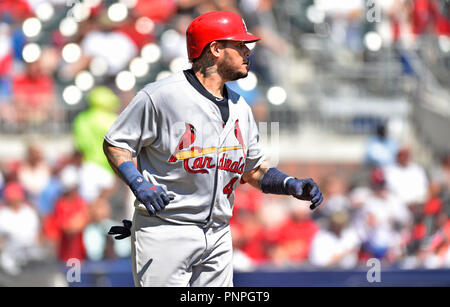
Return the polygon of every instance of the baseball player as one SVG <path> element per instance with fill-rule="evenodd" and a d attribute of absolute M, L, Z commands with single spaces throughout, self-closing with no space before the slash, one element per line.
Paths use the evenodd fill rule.
<path fill-rule="evenodd" d="M 259 41 L 259 37 L 249 34 L 241 17 L 233 12 L 216 11 L 202 15 L 192 21 L 187 30 L 187 46 L 192 68 L 145 86 L 119 116 L 104 137 L 104 151 L 113 169 L 129 186 L 136 197 L 133 221 L 130 229 L 132 245 L 132 268 L 135 286 L 233 286 L 232 243 L 229 222 L 232 213 L 234 198 L 234 190 L 239 183 L 247 183 L 266 193 L 291 195 L 299 199 L 311 201 L 310 209 L 315 209 L 322 201 L 322 193 L 313 179 L 299 179 L 291 177 L 274 168 L 265 167 L 263 151 L 258 141 L 258 130 L 250 108 L 241 96 L 228 88 L 225 82 L 247 77 L 250 66 L 249 60 L 250 52 L 245 43 Z M 132 161 L 133 156 L 137 158 L 137 168 Z"/>

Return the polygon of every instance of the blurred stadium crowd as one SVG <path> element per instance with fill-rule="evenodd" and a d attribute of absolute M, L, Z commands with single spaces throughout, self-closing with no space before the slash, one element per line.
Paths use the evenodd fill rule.
<path fill-rule="evenodd" d="M 415 49 L 423 35 L 434 37 L 440 53 L 448 55 L 443 67 L 450 67 L 450 4 L 445 0 L 358 1 L 280 0 L 83 0 L 0 0 L 0 133 L 11 135 L 34 133 L 66 133 L 74 135 L 74 152 L 49 160 L 38 142 L 28 144 L 26 158 L 8 157 L 0 161 L 0 269 L 15 275 L 26 262 L 70 259 L 95 260 L 129 257 L 130 240 L 116 241 L 106 235 L 108 229 L 130 215 L 132 194 L 115 178 L 102 152 L 102 137 L 119 112 L 127 105 L 139 88 L 172 72 L 188 68 L 184 32 L 191 20 L 202 13 L 213 10 L 237 11 L 246 20 L 249 31 L 263 38 L 252 56 L 252 72 L 246 79 L 230 83 L 231 87 L 244 95 L 259 121 L 269 121 L 269 106 L 284 104 L 287 93 L 280 84 L 285 78 L 277 67 L 278 59 L 296 57 L 301 47 L 297 36 L 307 33 L 330 35 L 366 61 L 368 52 L 376 52 L 384 45 Z M 343 176 L 316 178 L 323 190 L 325 202 L 314 214 L 297 200 L 261 193 L 245 184 L 238 186 L 232 226 L 236 269 L 245 271 L 261 267 L 280 267 L 353 268 L 365 265 L 367 259 L 375 257 L 383 260 L 383 265 L 405 268 L 431 268 L 450 267 L 450 153 L 443 154 L 438 164 L 427 169 L 416 162 L 411 150 L 390 136 L 381 121 L 368 139 L 365 159 L 359 162 L 358 174 L 363 174 L 358 182 Z M 408 66 L 401 57 L 397 59 L 407 73 Z M 367 23 L 368 15 L 383 22 Z M 279 21 L 277 12 L 287 19 Z"/>
<path fill-rule="evenodd" d="M 350 269 L 365 266 L 368 258 L 379 258 L 384 266 L 406 269 L 419 268 L 444 268 L 450 266 L 450 236 L 450 153 L 443 156 L 441 165 L 428 172 L 414 160 L 408 147 L 391 150 L 386 139 L 379 139 L 376 135 L 367 148 L 367 157 L 376 158 L 376 164 L 367 163 L 360 171 L 368 174 L 356 183 L 343 176 L 329 176 L 320 180 L 325 199 L 321 209 L 311 212 L 306 204 L 301 204 L 293 199 L 287 202 L 281 197 L 270 195 L 264 195 L 244 185 L 237 190 L 235 215 L 232 219 L 233 238 L 237 249 L 237 267 L 244 270 L 254 268 L 258 265 L 283 266 Z"/>

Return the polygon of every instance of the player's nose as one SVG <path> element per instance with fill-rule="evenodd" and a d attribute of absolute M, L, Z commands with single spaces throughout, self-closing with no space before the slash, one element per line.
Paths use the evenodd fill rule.
<path fill-rule="evenodd" d="M 244 55 L 247 59 L 251 54 L 251 50 L 245 45 L 244 46 Z"/>

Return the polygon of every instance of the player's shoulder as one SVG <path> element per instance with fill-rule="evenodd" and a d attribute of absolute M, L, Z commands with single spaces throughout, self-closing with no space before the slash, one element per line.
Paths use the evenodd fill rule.
<path fill-rule="evenodd" d="M 245 109 L 249 110 L 251 109 L 247 102 L 246 101 L 243 96 L 233 90 L 228 86 L 227 87 L 228 97 L 232 102 L 232 103 Z"/>
<path fill-rule="evenodd" d="M 246 118 L 249 122 L 254 121 L 253 116 L 252 108 L 251 107 L 246 101 L 244 97 L 242 96 L 237 92 L 233 90 L 228 86 L 227 85 L 228 98 L 234 105 L 234 110 L 239 113 L 241 118 Z"/>
<path fill-rule="evenodd" d="M 146 92 L 147 94 L 152 95 L 163 92 L 169 92 L 176 88 L 176 87 L 180 85 L 181 82 L 185 82 L 185 78 L 183 72 L 178 72 L 171 74 L 168 76 L 156 81 L 150 83 L 146 85 L 142 88 L 142 91 Z"/>

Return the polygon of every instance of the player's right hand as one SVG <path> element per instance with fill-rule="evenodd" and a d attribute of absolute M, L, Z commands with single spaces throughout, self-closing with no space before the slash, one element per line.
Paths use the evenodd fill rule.
<path fill-rule="evenodd" d="M 169 197 L 162 187 L 158 185 L 154 185 L 142 178 L 142 181 L 136 184 L 131 188 L 138 201 L 142 203 L 146 208 L 150 215 L 154 215 L 158 212 L 162 211 L 170 202 L 170 198 Z"/>

